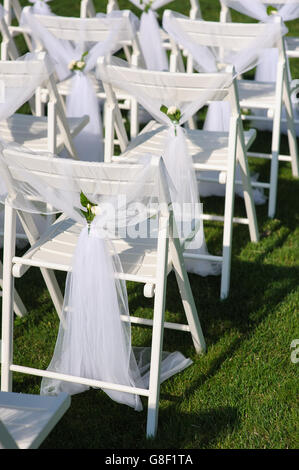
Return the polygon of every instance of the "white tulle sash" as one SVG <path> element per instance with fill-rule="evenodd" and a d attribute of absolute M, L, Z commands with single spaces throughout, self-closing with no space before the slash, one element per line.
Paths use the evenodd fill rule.
<path fill-rule="evenodd" d="M 272 23 L 276 14 L 280 16 L 284 22 L 290 21 L 299 18 L 299 0 L 290 0 L 284 4 L 278 4 L 274 1 L 272 6 L 276 8 L 277 13 L 267 14 L 267 5 L 258 0 L 254 0 L 249 2 L 246 0 L 222 0 L 223 5 L 236 10 L 246 15 L 265 23 Z M 268 82 L 276 82 L 277 74 L 278 54 L 278 50 L 274 48 L 266 49 L 262 55 L 262 59 L 257 66 L 255 77 L 255 81 Z M 299 121 L 299 109 L 298 100 L 295 93 L 291 95 L 291 99 L 293 107 L 294 118 Z M 256 127 L 263 130 L 272 130 L 272 122 L 268 122 L 266 118 L 265 121 L 258 121 L 254 123 Z M 283 121 L 281 124 L 281 131 L 287 134 L 287 127 Z M 260 116 L 266 115 L 266 113 L 260 110 L 254 112 Z M 289 81 L 291 82 L 292 80 L 290 69 L 288 66 Z M 296 130 L 297 135 L 299 135 L 299 126 Z M 283 108 L 282 113 L 285 118 L 285 111 Z"/>
<path fill-rule="evenodd" d="M 139 35 L 140 39 L 140 44 L 147 68 L 150 70 L 164 71 L 168 70 L 168 61 L 166 51 L 163 46 L 163 42 L 161 34 L 161 29 L 157 20 L 156 10 L 170 2 L 170 0 L 158 0 L 150 1 L 130 0 L 135 6 L 142 10 L 140 21 Z"/>
<path fill-rule="evenodd" d="M 53 0 L 29 0 L 29 2 L 33 4 L 33 9 L 34 13 L 38 14 L 42 14 L 46 15 L 51 14 L 51 10 L 49 5 L 46 4 L 51 1 Z"/>
<path fill-rule="evenodd" d="M 120 261 L 108 238 L 100 238 L 92 226 L 89 235 L 87 227 L 83 228 L 78 240 L 74 257 L 72 271 L 67 277 L 63 313 L 63 319 L 60 324 L 55 350 L 48 370 L 50 371 L 132 387 L 149 388 L 149 377 L 151 348 L 131 348 L 131 330 L 125 284 L 116 277 L 121 268 Z M 161 376 L 161 382 L 193 363 L 186 358 L 179 352 L 168 353 L 164 352 L 162 357 Z M 88 389 L 86 385 L 55 379 L 43 378 L 41 386 L 41 394 L 57 394 L 62 391 L 72 394 L 80 393 Z M 131 407 L 138 411 L 143 409 L 139 395 L 104 388 L 103 390 L 113 400 Z"/>
<path fill-rule="evenodd" d="M 60 81 L 64 80 L 71 77 L 70 89 L 67 98 L 67 117 L 81 117 L 85 115 L 89 116 L 89 122 L 74 140 L 78 155 L 81 160 L 94 161 L 103 161 L 104 157 L 102 131 L 102 124 L 100 104 L 99 100 L 97 96 L 96 82 L 93 72 L 95 66 L 98 58 L 114 52 L 121 47 L 119 40 L 122 28 L 122 22 L 128 21 L 128 18 L 124 17 L 121 12 L 114 12 L 109 15 L 103 15 L 109 27 L 109 32 L 106 38 L 103 42 L 94 44 L 85 44 L 84 37 L 84 25 L 87 20 L 82 18 L 82 29 L 80 32 L 77 43 L 73 45 L 72 41 L 62 40 L 56 37 L 41 24 L 33 10 L 27 7 L 23 11 L 21 20 L 22 24 L 29 26 L 34 37 L 42 43 L 48 52 L 54 64 Z M 80 61 L 84 52 L 89 52 L 84 58 L 85 66 L 83 70 L 72 72 L 70 68 L 71 61 Z"/>

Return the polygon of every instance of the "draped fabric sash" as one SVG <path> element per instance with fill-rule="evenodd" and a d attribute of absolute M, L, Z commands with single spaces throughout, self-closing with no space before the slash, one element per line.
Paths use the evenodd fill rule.
<path fill-rule="evenodd" d="M 277 12 L 272 10 L 272 13 L 267 14 L 267 5 L 260 0 L 254 0 L 249 2 L 245 0 L 222 0 L 222 3 L 226 6 L 258 20 L 264 23 L 272 23 L 276 15 L 280 16 L 284 22 L 299 18 L 299 0 L 290 0 L 283 4 L 278 4 L 274 1 L 272 6 L 276 8 Z M 269 81 L 276 82 L 276 69 L 278 57 L 276 49 L 267 49 L 264 53 L 262 59 L 257 67 L 256 80 L 261 81 Z M 284 33 L 288 31 L 285 26 Z"/>
<path fill-rule="evenodd" d="M 245 0 L 222 0 L 222 3 L 226 6 L 264 23 L 271 23 L 275 17 L 276 14 L 280 16 L 284 22 L 291 21 L 299 18 L 299 0 L 291 0 L 287 1 L 283 4 L 279 4 L 274 1 L 272 6 L 276 8 L 277 12 L 267 13 L 267 5 L 259 0 L 254 0 L 249 2 Z M 274 48 L 270 48 L 263 51 L 262 59 L 257 66 L 255 77 L 255 80 L 263 82 L 276 82 L 278 55 L 278 50 Z M 295 92 L 291 96 L 293 107 L 294 116 L 296 120 L 299 120 L 299 111 L 298 100 Z M 272 130 L 272 123 L 265 120 L 260 122 L 258 121 L 255 123 L 256 127 L 266 130 Z M 282 132 L 287 133 L 287 126 L 282 122 L 281 127 Z M 290 83 L 292 79 L 289 66 L 288 69 Z M 263 111 L 256 111 L 260 115 L 264 115 Z M 299 126 L 296 134 L 299 135 Z M 285 114 L 285 110 L 283 109 L 283 115 Z"/>
<path fill-rule="evenodd" d="M 31 4 L 32 2 L 33 4 L 33 10 L 35 14 L 42 14 L 47 15 L 51 14 L 51 10 L 49 5 L 46 4 L 51 1 L 53 0 L 29 0 Z"/>
<path fill-rule="evenodd" d="M 241 50 L 233 51 L 223 50 L 221 39 L 217 45 L 214 34 L 215 30 L 215 23 L 212 23 L 210 33 L 208 27 L 210 22 L 205 22 L 205 30 L 207 35 L 213 35 L 213 47 L 197 45 L 187 32 L 180 26 L 180 19 L 189 21 L 189 18 L 178 13 L 168 11 L 163 17 L 163 27 L 174 40 L 178 44 L 182 45 L 191 55 L 194 61 L 194 67 L 200 72 L 213 73 L 224 68 L 227 65 L 233 65 L 235 70 L 236 76 L 242 74 L 260 64 L 263 59 L 262 53 L 274 44 L 278 38 L 282 33 L 279 25 L 274 23 L 274 18 L 272 17 L 271 24 L 266 24 L 259 36 L 249 39 L 247 44 Z M 227 121 L 227 111 L 220 111 L 226 118 L 225 122 L 220 122 L 217 128 L 214 121 L 219 122 L 216 116 L 216 112 L 213 112 L 213 116 L 208 122 L 214 123 L 213 127 L 205 126 L 206 130 L 229 130 L 229 121 Z M 219 107 L 228 106 L 223 103 Z M 196 20 L 200 22 L 203 20 Z"/>
<path fill-rule="evenodd" d="M 274 43 L 281 34 L 280 25 L 274 24 L 266 24 L 258 37 L 249 39 L 247 44 L 240 50 L 234 51 L 223 49 L 221 41 L 217 45 L 215 31 L 215 23 L 211 23 L 211 29 L 209 34 L 209 22 L 205 22 L 206 35 L 210 34 L 213 39 L 213 47 L 197 45 L 187 32 L 183 28 L 180 24 L 180 19 L 189 21 L 189 18 L 178 13 L 167 11 L 163 17 L 163 27 L 178 45 L 183 46 L 191 55 L 194 61 L 194 68 L 200 72 L 213 73 L 224 68 L 225 64 L 234 66 L 236 76 L 244 73 L 258 64 L 263 60 L 261 55 L 266 50 Z M 204 125 L 204 130 L 211 131 L 228 132 L 229 128 L 230 110 L 230 104 L 226 101 L 215 101 L 210 104 L 208 110 Z M 217 183 L 208 183 L 202 182 L 200 189 L 201 196 L 218 195 L 224 195 L 225 186 Z M 263 204 L 266 200 L 261 190 L 253 190 L 254 199 L 256 204 Z M 243 191 L 237 187 L 235 192 L 242 197 Z M 205 176 L 210 176 L 214 177 L 215 172 L 207 172 Z M 240 179 L 239 170 L 237 167 L 237 179 Z M 256 179 L 255 175 L 252 179 Z M 203 20 L 196 20 L 200 22 Z"/>
<path fill-rule="evenodd" d="M 39 19 L 30 8 L 24 8 L 22 15 L 22 23 L 30 27 L 33 36 L 41 42 L 48 52 L 54 64 L 59 80 L 63 81 L 70 78 L 70 91 L 67 97 L 67 117 L 80 117 L 84 115 L 89 115 L 89 122 L 74 140 L 75 145 L 80 159 L 90 161 L 104 161 L 103 148 L 102 125 L 100 105 L 96 92 L 96 81 L 93 73 L 98 57 L 107 55 L 113 53 L 120 47 L 119 42 L 120 32 L 122 29 L 122 24 L 129 19 L 124 17 L 121 12 L 114 12 L 109 15 L 103 15 L 102 21 L 107 22 L 109 29 L 107 37 L 103 42 L 94 44 L 86 44 L 84 37 L 84 26 L 89 19 L 82 19 L 82 29 L 79 35 L 78 41 L 75 45 L 70 41 L 60 39 L 56 37 L 43 26 Z M 70 69 L 70 64 L 74 61 L 81 61 L 82 56 L 85 52 L 89 53 L 84 57 L 85 69 L 72 71 Z"/>
<path fill-rule="evenodd" d="M 145 61 L 147 69 L 151 70 L 164 71 L 168 70 L 168 61 L 166 51 L 163 46 L 163 41 L 161 35 L 161 29 L 157 20 L 156 10 L 170 2 L 170 0 L 153 0 L 155 1 L 147 0 L 144 1 L 140 0 L 130 0 L 135 6 L 142 10 L 140 21 L 139 35 L 141 48 Z"/>

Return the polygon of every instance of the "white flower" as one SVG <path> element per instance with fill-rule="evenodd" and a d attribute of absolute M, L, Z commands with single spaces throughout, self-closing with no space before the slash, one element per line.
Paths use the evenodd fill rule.
<path fill-rule="evenodd" d="M 69 64 L 68 66 L 69 70 L 72 70 L 76 65 L 76 61 L 74 60 L 72 60 Z"/>
<path fill-rule="evenodd" d="M 274 8 L 270 13 L 271 15 L 275 15 L 279 12 L 275 9 L 275 11 Z"/>
<path fill-rule="evenodd" d="M 79 69 L 83 69 L 85 66 L 85 62 L 83 61 L 78 61 L 77 64 L 76 64 Z"/>
<path fill-rule="evenodd" d="M 100 215 L 101 211 L 100 207 L 98 205 L 96 206 L 92 206 L 91 208 L 91 212 L 95 215 Z"/>
<path fill-rule="evenodd" d="M 170 106 L 172 107 L 169 107 L 167 111 L 167 115 L 174 115 L 178 110 L 179 109 L 175 106 Z"/>

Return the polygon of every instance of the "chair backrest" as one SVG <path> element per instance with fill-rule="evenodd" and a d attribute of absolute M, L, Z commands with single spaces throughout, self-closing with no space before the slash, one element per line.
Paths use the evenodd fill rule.
<path fill-rule="evenodd" d="M 232 62 L 235 66 L 238 73 L 242 73 L 246 70 L 254 68 L 258 63 L 260 55 L 265 48 L 277 47 L 279 54 L 279 61 L 282 65 L 287 62 L 282 32 L 283 25 L 280 16 L 274 17 L 274 24 L 257 23 L 217 22 L 190 19 L 181 15 L 175 15 L 174 24 L 171 24 L 171 11 L 168 10 L 164 12 L 163 24 L 165 20 L 165 29 L 169 30 L 172 48 L 170 61 L 172 70 L 178 69 L 179 61 L 181 61 L 180 52 L 178 41 L 179 33 L 170 31 L 167 22 L 169 16 L 170 22 L 170 29 L 180 31 L 186 42 L 184 45 L 188 50 L 187 65 L 187 71 L 192 72 L 197 57 L 199 67 L 206 71 L 207 64 L 205 55 L 200 52 L 200 47 L 209 47 L 214 61 L 213 67 L 220 67 L 221 70 L 227 62 L 227 57 L 231 58 Z M 277 67 L 277 78 L 281 70 Z"/>
<path fill-rule="evenodd" d="M 59 39 L 72 41 L 76 43 L 83 41 L 86 42 L 102 42 L 107 39 L 112 26 L 113 27 L 117 28 L 118 36 L 118 40 L 121 47 L 128 45 L 131 45 L 133 49 L 132 55 L 140 55 L 140 46 L 130 18 L 131 12 L 128 10 L 122 10 L 120 17 L 109 20 L 109 25 L 105 18 L 98 17 L 90 18 L 82 18 L 68 17 L 53 15 L 34 15 L 37 21 L 50 33 L 54 36 Z M 26 10 L 31 7 L 25 7 L 24 11 L 26 12 Z"/>
<path fill-rule="evenodd" d="M 2 172 L 4 176 L 8 192 L 13 197 L 17 191 L 17 188 L 22 186 L 23 182 L 28 180 L 28 175 L 34 174 L 35 178 L 39 178 L 41 185 L 47 188 L 65 192 L 74 191 L 74 188 L 79 188 L 85 194 L 95 194 L 95 188 L 98 195 L 110 196 L 121 195 L 121 188 L 131 183 L 136 182 L 136 172 L 142 169 L 142 163 L 120 163 L 116 165 L 109 163 L 86 162 L 62 159 L 55 157 L 42 156 L 8 146 L 2 150 L 2 158 L 5 166 L 4 171 L 2 163 Z M 166 180 L 164 165 L 162 159 L 153 157 L 148 168 L 148 173 L 146 179 L 146 183 L 142 189 L 142 193 L 145 198 L 154 198 L 167 203 L 171 201 Z"/>
<path fill-rule="evenodd" d="M 199 46 L 218 47 L 229 50 L 238 51 L 243 49 L 248 46 L 249 41 L 259 37 L 263 38 L 263 33 L 267 25 L 259 23 L 223 23 L 199 20 L 194 20 L 184 17 L 177 16 L 176 21 L 180 29 L 186 33 L 194 43 Z M 165 18 L 172 13 L 169 10 L 164 12 Z M 277 41 L 277 47 L 281 47 L 282 42 L 281 39 Z M 276 22 L 281 23 L 279 16 Z"/>
<path fill-rule="evenodd" d="M 139 96 L 146 95 L 149 99 L 152 97 L 163 104 L 165 99 L 165 89 L 171 90 L 175 90 L 176 96 L 181 104 L 193 103 L 197 101 L 203 96 L 209 96 L 210 100 L 221 101 L 227 98 L 231 104 L 233 115 L 239 114 L 239 110 L 237 93 L 233 77 L 233 71 L 231 67 L 227 72 L 210 74 L 161 72 L 129 68 L 119 65 L 115 65 L 119 62 L 114 58 L 110 64 L 103 58 L 98 59 L 98 76 L 101 77 L 106 94 L 107 104 L 108 109 L 113 109 L 112 113 L 107 112 L 106 117 L 105 126 L 106 130 L 115 128 L 120 144 L 121 152 L 125 151 L 128 144 L 128 139 L 115 94 L 114 89 L 123 89 L 127 91 L 132 90 L 137 101 L 141 101 Z M 111 141 L 105 140 L 105 161 L 111 161 L 114 149 L 111 149 Z M 216 83 L 226 83 L 226 86 L 222 86 L 217 89 Z M 112 79 L 106 80 L 101 71 L 108 76 Z M 129 84 L 129 88 L 126 88 L 126 84 Z"/>
<path fill-rule="evenodd" d="M 28 61 L 24 60 L 4 60 L 0 61 L 0 77 L 6 89 L 10 88 L 18 88 L 23 89 L 25 84 L 27 86 L 30 81 L 34 82 L 38 82 L 38 79 L 41 75 L 41 71 L 45 72 L 44 73 L 44 81 L 48 79 L 49 73 L 48 65 L 46 61 L 46 54 L 42 52 L 36 56 L 36 60 L 32 60 Z M 43 84 L 42 80 L 40 83 Z"/>
<path fill-rule="evenodd" d="M 34 110 L 34 95 L 37 88 L 45 84 L 49 83 L 51 74 L 45 52 L 41 52 L 34 55 L 32 60 L 0 60 L 0 79 L 4 88 L 5 92 L 3 109 L 5 116 L 1 113 L 1 119 L 5 119 L 11 116 L 22 105 L 29 100 L 31 109 Z"/>
<path fill-rule="evenodd" d="M 36 54 L 36 60 L 23 60 L 0 61 L 0 78 L 6 91 L 10 88 L 14 88 L 13 94 L 19 102 L 17 108 L 13 102 L 12 105 L 16 110 L 28 100 L 24 96 L 24 91 L 25 85 L 32 84 L 32 96 L 38 87 L 44 86 L 48 91 L 49 95 L 48 112 L 48 129 L 56 129 L 57 124 L 61 133 L 64 144 L 72 158 L 77 158 L 77 154 L 72 140 L 68 122 L 66 117 L 64 104 L 62 98 L 59 94 L 54 77 L 54 71 L 50 67 L 46 53 L 42 51 Z M 55 154 L 55 148 L 56 142 L 52 141 L 54 139 L 49 139 L 48 151 Z M 43 81 L 41 77 L 45 76 Z"/>
<path fill-rule="evenodd" d="M 218 0 L 220 1 L 221 8 L 220 15 L 220 21 L 223 22 L 231 22 L 232 20 L 231 16 L 230 9 L 233 9 L 233 4 L 228 7 L 222 0 Z M 259 0 L 261 4 L 263 4 L 266 6 L 278 6 L 280 7 L 290 2 L 290 0 L 276 0 L 275 1 L 271 0 Z M 295 0 L 291 0 L 292 1 L 297 1 Z"/>
<path fill-rule="evenodd" d="M 113 71 L 115 82 L 124 77 L 124 70 L 126 78 L 132 89 L 136 90 L 136 98 L 138 101 L 138 94 L 143 92 L 149 97 L 153 91 L 156 100 L 160 99 L 163 104 L 165 89 L 166 87 L 175 89 L 180 102 L 185 103 L 196 101 L 202 93 L 213 89 L 216 94 L 214 99 L 218 101 L 222 100 L 226 97 L 229 87 L 220 88 L 216 90 L 213 84 L 213 78 L 220 77 L 220 74 L 189 74 L 165 72 L 151 71 L 143 69 L 126 68 L 113 64 Z M 104 61 L 98 60 L 99 67 L 103 67 Z M 227 78 L 232 75 L 229 73 L 223 73 Z M 106 63 L 105 67 L 109 70 L 110 64 Z M 121 84 L 119 81 L 119 87 L 121 88 Z M 125 89 L 125 84 L 123 84 Z"/>

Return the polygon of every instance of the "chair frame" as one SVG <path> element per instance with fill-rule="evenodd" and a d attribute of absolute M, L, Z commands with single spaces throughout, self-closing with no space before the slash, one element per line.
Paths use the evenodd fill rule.
<path fill-rule="evenodd" d="M 295 123 L 291 99 L 291 92 L 288 74 L 288 64 L 285 51 L 284 41 L 281 37 L 277 42 L 277 46 L 279 53 L 275 91 L 275 106 L 270 108 L 269 111 L 272 116 L 268 117 L 262 117 L 242 114 L 242 120 L 261 121 L 269 120 L 273 121 L 271 150 L 270 154 L 258 152 L 247 152 L 248 157 L 259 158 L 269 160 L 271 165 L 269 182 L 253 182 L 252 185 L 264 188 L 269 190 L 268 215 L 271 219 L 275 216 L 277 201 L 277 193 L 278 179 L 279 161 L 286 161 L 291 163 L 292 171 L 294 177 L 299 177 L 299 156 L 295 128 Z M 232 48 L 236 44 L 242 44 L 250 30 L 259 28 L 260 24 L 224 23 L 214 23 L 218 30 L 218 38 L 228 45 L 232 41 Z M 281 137 L 280 132 L 282 116 L 282 107 L 284 104 L 286 111 L 286 117 L 287 131 L 290 154 L 286 155 L 280 154 L 280 143 Z M 204 22 L 197 22 L 196 40 L 198 44 L 205 45 L 213 45 L 214 38 L 208 39 L 204 37 L 204 33 L 200 34 L 201 25 L 204 29 Z M 251 97 L 249 100 L 240 98 L 240 106 L 246 108 L 261 108 L 260 98 L 258 98 L 250 103 Z M 173 53 L 172 66 L 174 70 L 180 54 L 178 46 L 172 41 L 172 47 Z M 194 31 L 194 21 L 188 19 L 183 22 L 189 21 Z M 226 33 L 226 29 L 232 27 L 233 31 L 230 30 L 229 37 Z M 275 21 L 281 25 L 281 18 L 277 17 Z M 187 71 L 193 68 L 193 61 Z M 220 26 L 223 31 L 219 31 Z"/>
<path fill-rule="evenodd" d="M 6 203 L 5 207 L 4 260 L 2 331 L 2 354 L 1 391 L 12 391 L 12 373 L 17 372 L 81 383 L 94 387 L 124 391 L 148 397 L 147 429 L 147 437 L 153 437 L 157 432 L 160 385 L 160 369 L 163 339 L 163 331 L 165 327 L 190 332 L 195 349 L 198 354 L 205 352 L 206 345 L 197 312 L 188 277 L 184 264 L 181 245 L 177 234 L 171 204 L 167 203 L 170 199 L 166 184 L 163 164 L 161 159 L 157 159 L 158 170 L 161 177 L 161 184 L 158 240 L 157 245 L 157 253 L 156 276 L 150 280 L 155 287 L 154 311 L 153 321 L 131 316 L 131 322 L 140 325 L 152 326 L 152 344 L 149 389 L 134 388 L 85 378 L 51 372 L 13 364 L 13 315 L 12 311 L 14 276 L 18 277 L 24 274 L 31 265 L 36 267 L 36 263 L 31 264 L 26 254 L 22 257 L 15 256 L 15 224 L 17 211 Z M 164 322 L 168 260 L 169 255 L 175 272 L 183 305 L 187 319 L 187 324 L 181 324 Z M 80 165 L 94 168 L 98 165 L 103 165 L 107 179 L 107 169 L 112 168 L 114 172 L 122 170 L 127 177 L 128 165 L 121 166 L 113 164 L 98 164 L 75 161 L 71 163 L 76 166 L 76 178 L 80 179 Z M 25 154 L 21 156 L 27 171 L 32 171 L 36 168 L 42 168 L 40 158 L 35 155 L 32 159 Z M 39 268 L 65 270 L 59 262 L 41 262 Z M 145 283 L 145 279 L 140 276 L 131 274 L 120 273 L 122 279 Z M 10 155 L 6 163 L 9 169 L 13 165 L 14 154 L 12 150 L 6 149 L 4 155 Z M 62 184 L 56 176 L 51 173 L 48 178 L 50 184 Z M 22 220 L 25 226 L 31 218 L 31 214 L 21 212 Z M 82 183 L 86 194 L 88 181 L 82 176 Z M 42 173 L 45 182 L 46 167 Z M 90 178 L 90 189 L 94 180 Z"/>
<path fill-rule="evenodd" d="M 20 24 L 20 20 L 22 11 L 22 7 L 19 0 L 3 0 L 3 6 L 5 11 L 4 18 L 6 23 L 10 34 L 13 37 L 17 35 L 22 34 L 23 36 L 29 51 L 33 50 L 32 42 L 27 30 L 19 24 L 13 27 L 12 22 L 14 15 Z"/>
<path fill-rule="evenodd" d="M 220 297 L 224 299 L 228 296 L 230 283 L 231 250 L 233 223 L 241 223 L 248 224 L 251 241 L 255 242 L 259 240 L 258 226 L 253 198 L 243 132 L 243 127 L 238 99 L 238 92 L 235 79 L 227 90 L 218 90 L 230 101 L 232 108 L 232 113 L 230 121 L 230 126 L 228 148 L 228 160 L 227 167 L 221 166 L 220 171 L 226 172 L 226 187 L 224 217 L 203 214 L 203 219 L 224 222 L 223 245 L 222 257 L 210 255 L 192 255 L 184 253 L 185 258 L 212 260 L 222 261 L 222 267 Z M 107 109 L 105 125 L 106 134 L 105 147 L 105 161 L 121 162 L 121 156 L 114 156 L 114 131 L 120 144 L 121 153 L 125 152 L 129 143 L 119 107 L 118 107 L 113 88 L 109 82 L 103 82 L 107 98 Z M 196 80 L 199 87 L 204 83 L 198 74 L 187 74 L 164 72 L 144 71 L 142 72 L 153 79 L 147 78 L 147 85 L 153 88 L 158 81 L 155 77 L 159 74 L 163 74 L 164 84 L 167 77 L 171 80 L 171 87 L 177 79 L 183 88 L 188 88 L 188 81 Z M 243 185 L 245 206 L 248 218 L 239 218 L 233 217 L 234 208 L 235 180 L 236 161 L 240 164 L 242 181 L 236 183 Z M 211 165 L 203 163 L 194 163 L 194 171 L 217 170 L 217 166 L 211 169 Z M 127 69 L 130 82 L 134 84 L 134 70 Z M 99 70 L 105 66 L 109 68 L 109 64 L 105 65 L 105 61 L 102 57 L 98 62 Z M 205 74 L 205 87 L 213 75 Z M 231 68 L 229 74 L 233 73 Z M 201 80 L 200 85 L 197 80 Z M 206 180 L 202 176 L 201 180 Z"/>
<path fill-rule="evenodd" d="M 86 34 L 86 40 L 92 42 L 99 42 L 106 38 L 108 31 L 103 29 L 101 19 L 92 17 L 80 18 L 63 17 L 59 16 L 35 15 L 38 20 L 52 34 L 59 39 L 64 39 L 76 42 L 80 36 L 80 25 L 82 21 L 89 22 Z M 129 28 L 129 16 L 130 12 L 123 10 L 123 17 L 128 19 L 128 30 L 124 31 L 120 43 L 120 49 L 123 49 L 127 58 L 129 58 L 131 65 L 138 67 L 144 65 L 144 60 L 137 35 L 133 34 L 133 30 Z M 137 104 L 135 100 L 128 96 L 122 96 L 118 98 L 123 102 L 121 105 L 123 109 L 130 110 L 130 136 L 135 137 L 138 133 L 139 129 Z M 43 113 L 42 109 L 43 103 L 47 103 L 48 96 L 42 89 L 39 95 L 39 105 L 40 113 Z M 66 31 L 59 28 L 59 23 L 63 19 L 67 27 Z M 46 51 L 44 45 L 38 40 L 36 40 L 39 49 Z M 96 95 L 101 99 L 105 98 L 104 94 L 101 92 Z M 68 91 L 60 90 L 60 94 L 65 97 Z M 57 86 L 59 86 L 58 79 L 57 80 Z M 104 105 L 104 114 L 105 112 L 105 103 Z"/>

